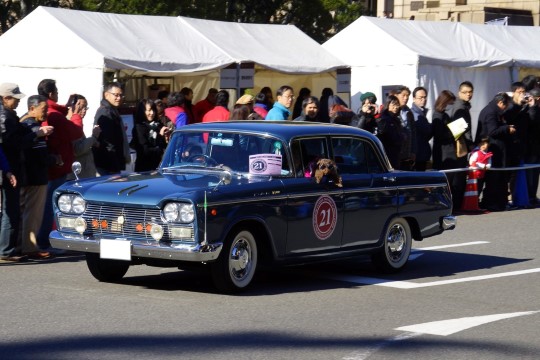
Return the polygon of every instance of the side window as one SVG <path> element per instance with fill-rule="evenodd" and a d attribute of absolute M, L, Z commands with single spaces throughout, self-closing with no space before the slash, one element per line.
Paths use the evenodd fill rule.
<path fill-rule="evenodd" d="M 308 139 L 304 139 L 294 140 L 292 144 L 293 159 L 296 173 L 297 176 L 309 177 L 313 176 L 317 161 L 322 158 L 329 158 L 328 151 L 327 142 L 325 138 L 310 138 Z"/>
<path fill-rule="evenodd" d="M 365 151 L 366 149 L 366 156 L 368 164 L 369 172 L 377 174 L 385 172 L 380 162 L 379 158 L 378 158 L 374 149 L 373 146 L 369 145 L 366 144 Z"/>
<path fill-rule="evenodd" d="M 382 172 L 382 169 L 375 153 L 371 145 L 366 141 L 356 138 L 341 138 L 337 137 L 332 139 L 332 146 L 334 154 L 334 158 L 340 174 L 359 174 L 378 173 Z"/>

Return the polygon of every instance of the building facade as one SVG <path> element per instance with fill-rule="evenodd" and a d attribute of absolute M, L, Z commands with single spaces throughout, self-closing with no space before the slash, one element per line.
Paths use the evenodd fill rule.
<path fill-rule="evenodd" d="M 491 21 L 505 21 L 509 25 L 536 26 L 540 26 L 540 0 L 518 1 L 482 0 L 442 0 L 438 1 L 420 0 L 377 0 L 377 16 L 382 17 L 385 11 L 387 16 L 399 19 L 409 19 L 435 21 L 450 21 L 482 24 Z"/>

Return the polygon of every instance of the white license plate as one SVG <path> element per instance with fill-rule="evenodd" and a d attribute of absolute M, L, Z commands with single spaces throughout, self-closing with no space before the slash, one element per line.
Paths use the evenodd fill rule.
<path fill-rule="evenodd" d="M 123 239 L 111 240 L 102 239 L 100 242 L 100 257 L 104 259 L 111 259 L 131 261 L 131 242 Z"/>

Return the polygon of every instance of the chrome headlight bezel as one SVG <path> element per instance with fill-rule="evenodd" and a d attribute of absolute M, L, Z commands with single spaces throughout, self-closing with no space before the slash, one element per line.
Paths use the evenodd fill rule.
<path fill-rule="evenodd" d="M 193 204 L 187 203 L 183 203 L 169 202 L 164 206 L 162 211 L 164 219 L 168 222 L 186 223 L 190 223 L 194 221 L 195 215 L 195 209 Z"/>
<path fill-rule="evenodd" d="M 63 194 L 59 196 L 57 202 L 57 206 L 59 210 L 63 213 L 68 214 L 82 214 L 86 209 L 86 202 L 80 195 L 74 194 Z"/>

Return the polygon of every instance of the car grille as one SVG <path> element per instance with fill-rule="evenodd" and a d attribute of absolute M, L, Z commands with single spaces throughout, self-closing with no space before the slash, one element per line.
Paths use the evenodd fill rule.
<path fill-rule="evenodd" d="M 102 206 L 94 204 L 87 204 L 86 212 L 82 215 L 87 222 L 87 231 L 95 236 L 107 238 L 126 238 L 132 240 L 153 240 L 150 233 L 148 224 L 153 223 L 160 224 L 165 232 L 161 241 L 170 241 L 169 224 L 161 219 L 161 213 L 159 209 L 130 208 L 122 207 Z"/>

